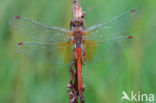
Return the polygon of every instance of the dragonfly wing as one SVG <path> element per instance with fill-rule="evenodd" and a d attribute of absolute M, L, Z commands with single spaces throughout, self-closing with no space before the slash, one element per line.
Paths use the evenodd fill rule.
<path fill-rule="evenodd" d="M 17 30 L 23 34 L 35 40 L 44 41 L 68 41 L 69 38 L 71 33 L 70 32 L 70 31 L 64 28 L 59 28 L 46 25 L 40 23 L 36 21 L 28 19 L 24 17 L 16 16 L 15 16 L 11 18 L 9 22 L 10 25 Z"/>
<path fill-rule="evenodd" d="M 133 26 L 133 25 L 140 17 L 140 15 L 137 11 L 133 10 L 132 10 L 127 12 L 122 14 L 122 15 L 115 17 L 114 19 L 107 23 L 103 24 L 95 25 L 88 29 L 88 35 L 86 36 L 86 40 L 87 42 L 85 43 L 86 51 L 88 52 L 88 56 L 86 52 L 86 61 L 91 61 L 91 60 L 95 61 L 99 61 L 104 60 L 108 57 L 110 57 L 113 55 L 118 54 L 126 48 L 135 43 L 135 41 L 136 41 L 134 37 L 129 35 L 125 32 L 127 31 L 129 27 Z M 94 48 L 96 49 L 93 49 Z"/>
<path fill-rule="evenodd" d="M 95 62 L 101 62 L 110 58 L 115 55 L 119 54 L 127 48 L 132 46 L 136 41 L 136 39 L 129 36 L 123 36 L 115 38 L 114 38 L 104 41 L 99 42 L 101 41 L 86 41 L 84 45 L 85 45 L 86 55 L 86 61 L 88 62 L 92 61 L 92 63 Z"/>
<path fill-rule="evenodd" d="M 132 10 L 128 11 L 122 14 L 121 15 L 114 18 L 110 21 L 107 23 L 95 25 L 89 28 L 88 31 L 88 35 L 86 37 L 87 40 L 103 40 L 116 37 L 124 36 L 128 33 L 125 32 L 132 27 L 135 22 L 138 21 L 139 17 L 140 19 L 140 13 L 139 13 L 135 10 Z"/>
<path fill-rule="evenodd" d="M 17 44 L 16 49 L 17 52 L 30 57 L 34 59 L 35 59 L 47 62 L 47 63 L 58 64 L 65 64 L 72 63 L 73 57 L 73 53 L 72 48 L 73 50 L 73 44 L 71 43 L 64 42 L 57 44 L 54 42 L 22 42 Z"/>

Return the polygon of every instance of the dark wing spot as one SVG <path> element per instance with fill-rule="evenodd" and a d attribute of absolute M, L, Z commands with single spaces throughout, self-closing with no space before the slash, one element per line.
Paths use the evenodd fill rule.
<path fill-rule="evenodd" d="M 16 19 L 21 19 L 23 17 L 17 16 L 16 15 Z"/>
<path fill-rule="evenodd" d="M 130 12 L 136 12 L 136 10 L 130 10 Z"/>
<path fill-rule="evenodd" d="M 133 39 L 135 37 L 131 36 L 128 36 L 129 39 Z"/>
<path fill-rule="evenodd" d="M 19 45 L 23 45 L 23 43 L 21 42 L 19 43 L 17 44 Z"/>

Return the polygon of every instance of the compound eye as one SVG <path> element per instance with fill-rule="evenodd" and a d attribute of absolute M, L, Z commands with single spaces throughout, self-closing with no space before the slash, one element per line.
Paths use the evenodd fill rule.
<path fill-rule="evenodd" d="M 77 27 L 78 23 L 79 22 L 76 22 L 72 24 L 74 25 L 72 26 Z"/>
<path fill-rule="evenodd" d="M 79 24 L 77 25 L 80 25 L 80 21 L 76 22 Z"/>

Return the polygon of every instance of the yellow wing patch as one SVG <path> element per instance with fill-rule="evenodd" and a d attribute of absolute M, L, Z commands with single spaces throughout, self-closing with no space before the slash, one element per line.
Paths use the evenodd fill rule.
<path fill-rule="evenodd" d="M 84 45 L 85 45 L 86 56 L 85 57 L 85 61 L 89 61 L 88 62 L 93 60 L 95 52 L 96 52 L 97 45 L 95 41 L 85 41 Z"/>
<path fill-rule="evenodd" d="M 73 42 L 67 43 L 68 42 L 63 42 L 59 44 L 59 51 L 63 60 L 64 60 L 64 63 L 72 63 L 73 59 L 73 55 L 74 57 L 73 52 L 73 47 L 74 43 Z"/>

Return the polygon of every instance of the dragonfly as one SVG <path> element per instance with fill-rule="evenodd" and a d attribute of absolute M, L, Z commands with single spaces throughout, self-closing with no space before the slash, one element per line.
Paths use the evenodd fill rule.
<path fill-rule="evenodd" d="M 53 64 L 76 64 L 78 72 L 78 86 L 80 96 L 83 90 L 82 71 L 82 66 L 87 63 L 97 61 L 102 61 L 104 60 L 106 55 L 104 54 L 112 55 L 120 52 L 126 48 L 127 47 L 134 43 L 135 39 L 136 38 L 129 34 L 128 35 L 127 30 L 139 19 L 138 12 L 135 10 L 128 10 L 127 12 L 123 13 L 120 15 L 115 17 L 109 21 L 105 23 L 94 25 L 88 28 L 85 27 L 85 23 L 84 18 L 87 13 L 82 11 L 82 7 L 80 5 L 77 0 L 73 0 L 73 6 L 74 18 L 70 23 L 70 29 L 51 26 L 52 25 L 46 25 L 34 20 L 29 19 L 25 17 L 17 16 L 11 17 L 9 24 L 18 31 L 22 34 L 32 39 L 32 41 L 20 42 L 16 45 L 16 48 L 17 52 L 30 57 L 34 58 L 38 60 L 42 60 Z"/>

